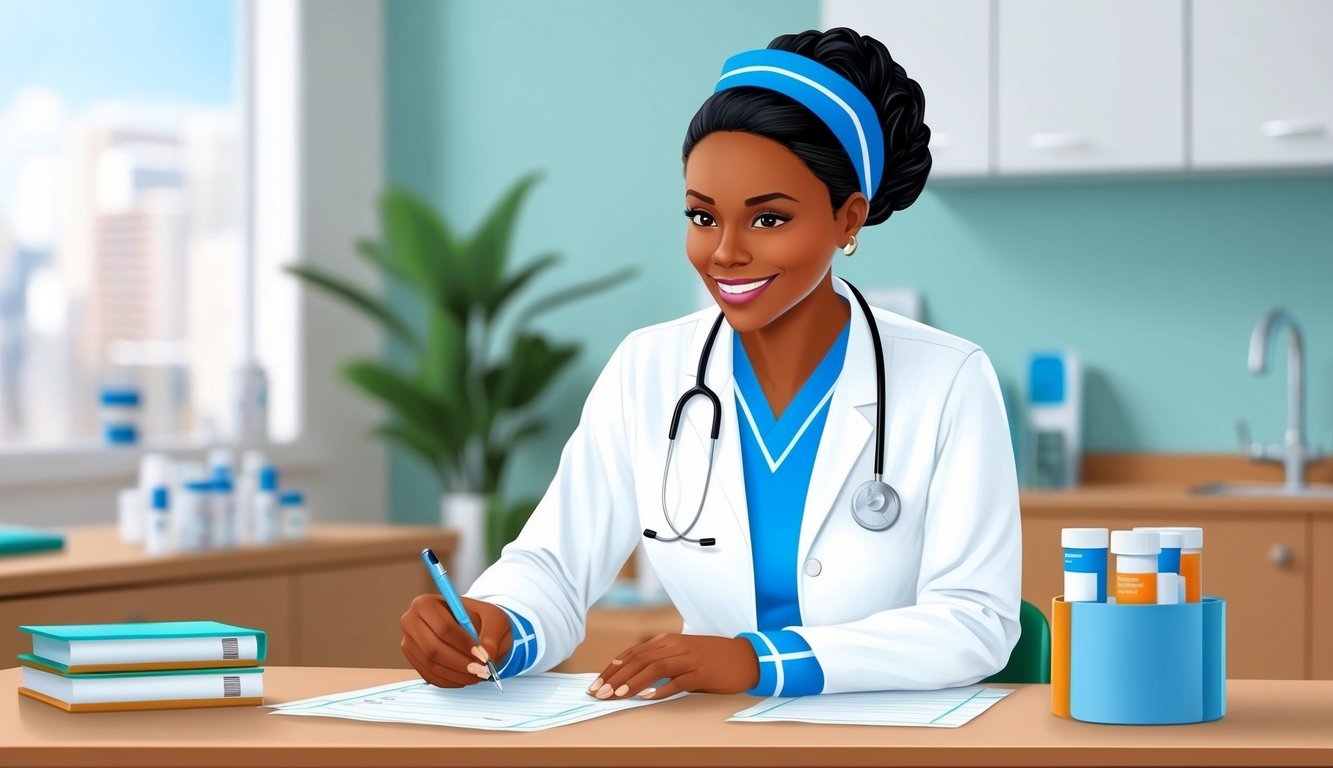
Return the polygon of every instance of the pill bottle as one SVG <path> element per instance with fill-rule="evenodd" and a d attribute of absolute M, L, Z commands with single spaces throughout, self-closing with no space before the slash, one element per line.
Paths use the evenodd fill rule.
<path fill-rule="evenodd" d="M 215 468 L 210 497 L 211 522 L 209 531 L 211 538 L 210 546 L 215 549 L 229 548 L 235 546 L 235 517 L 234 488 L 230 473 L 225 467 L 219 466 Z"/>
<path fill-rule="evenodd" d="M 306 537 L 308 522 L 308 512 L 305 505 L 304 492 L 291 490 L 282 492 L 279 497 L 280 503 L 281 532 L 283 540 L 292 541 L 302 540 Z"/>
<path fill-rule="evenodd" d="M 144 541 L 146 553 L 151 556 L 160 556 L 170 553 L 172 549 L 171 520 L 171 512 L 169 502 L 169 492 L 167 486 L 155 486 L 152 491 L 149 512 L 145 522 Z"/>
<path fill-rule="evenodd" d="M 1064 552 L 1064 599 L 1068 602 L 1092 602 L 1105 603 L 1107 596 L 1107 557 L 1109 533 L 1107 528 L 1063 528 L 1061 535 L 1061 541 Z"/>
<path fill-rule="evenodd" d="M 1182 536 L 1178 531 L 1158 530 L 1160 550 L 1158 558 L 1158 604 L 1177 604 L 1184 601 L 1183 583 L 1179 574 L 1180 568 L 1180 555 Z"/>
<path fill-rule="evenodd" d="M 206 480 L 193 480 L 183 483 L 179 497 L 179 503 L 174 505 L 173 518 L 177 548 L 182 551 L 199 551 L 205 549 L 211 542 L 211 524 L 212 512 L 210 499 L 213 482 Z"/>
<path fill-rule="evenodd" d="M 1199 527 L 1173 526 L 1138 527 L 1134 530 L 1161 531 L 1165 530 L 1179 532 L 1182 536 L 1180 563 L 1180 574 L 1185 584 L 1185 602 L 1194 603 L 1201 602 L 1203 593 L 1202 584 L 1202 566 L 1203 530 Z"/>
<path fill-rule="evenodd" d="M 252 503 L 253 520 L 251 526 L 254 542 L 261 545 L 272 545 L 280 539 L 280 526 L 279 477 L 277 469 L 271 465 L 262 467 L 258 474 L 258 489 Z"/>
<path fill-rule="evenodd" d="M 1157 590 L 1158 558 L 1161 550 L 1157 531 L 1113 531 L 1110 538 L 1110 550 L 1116 557 L 1116 577 L 1115 592 L 1117 604 L 1157 604 Z"/>

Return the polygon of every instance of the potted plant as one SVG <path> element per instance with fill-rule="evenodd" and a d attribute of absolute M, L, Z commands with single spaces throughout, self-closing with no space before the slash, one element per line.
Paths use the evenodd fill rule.
<path fill-rule="evenodd" d="M 532 405 L 579 353 L 578 343 L 551 341 L 532 324 L 544 312 L 623 282 L 637 271 L 632 266 L 516 306 L 533 280 L 559 262 L 559 255 L 547 253 L 510 270 L 509 251 L 518 210 L 538 177 L 534 173 L 521 179 L 502 197 L 471 236 L 456 234 L 426 201 L 402 188 L 389 188 L 379 200 L 382 240 L 363 238 L 356 243 L 357 252 L 393 282 L 405 287 L 416 300 L 407 310 L 346 279 L 310 265 L 288 265 L 287 271 L 376 321 L 405 347 L 406 364 L 394 365 L 370 358 L 346 363 L 340 372 L 348 382 L 387 407 L 391 418 L 374 432 L 404 447 L 432 467 L 444 490 L 441 506 L 443 523 L 461 530 L 460 546 L 453 563 L 456 579 L 467 585 L 518 534 L 538 499 L 505 500 L 500 488 L 506 467 L 516 448 L 545 430 L 544 421 L 532 413 Z"/>

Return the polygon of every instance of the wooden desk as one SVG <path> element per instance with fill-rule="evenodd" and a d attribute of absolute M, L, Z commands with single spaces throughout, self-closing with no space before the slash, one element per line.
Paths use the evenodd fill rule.
<path fill-rule="evenodd" d="M 701 695 L 537 733 L 496 733 L 413 725 L 272 716 L 261 708 L 82 714 L 72 715 L 17 694 L 18 669 L 0 670 L 0 765 L 7 766 L 345 766 L 773 766 L 884 765 L 1051 766 L 1208 765 L 1212 766 L 1333 765 L 1333 681 L 1230 681 L 1228 714 L 1222 721 L 1200 725 L 1143 727 L 1092 725 L 1051 716 L 1048 686 L 1016 686 L 1016 693 L 959 729 L 883 728 L 782 723 L 728 723 L 725 718 L 757 701 L 753 697 Z M 403 670 L 275 667 L 266 671 L 266 702 L 274 703 L 408 679 Z"/>

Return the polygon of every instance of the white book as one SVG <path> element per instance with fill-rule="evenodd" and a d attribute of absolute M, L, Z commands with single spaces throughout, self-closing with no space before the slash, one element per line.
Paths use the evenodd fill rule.
<path fill-rule="evenodd" d="M 198 706 L 255 705 L 262 703 L 263 689 L 261 668 L 198 670 L 180 670 L 138 673 L 97 673 L 64 675 L 26 666 L 22 670 L 21 693 L 71 711 L 110 709 L 163 708 Z"/>

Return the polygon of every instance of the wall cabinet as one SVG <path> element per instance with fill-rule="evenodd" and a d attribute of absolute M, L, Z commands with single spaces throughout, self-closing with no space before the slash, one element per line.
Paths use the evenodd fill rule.
<path fill-rule="evenodd" d="M 1312 641 L 1312 679 L 1333 679 L 1333 517 L 1315 517 L 1312 523 L 1311 571 Z"/>
<path fill-rule="evenodd" d="M 1209 0 L 1192 4 L 1192 40 L 1191 53 L 1194 166 L 1201 168 L 1231 168 L 1333 164 L 1333 47 L 1328 46 L 1328 32 L 1333 29 L 1333 4 L 1322 0 Z"/>
<path fill-rule="evenodd" d="M 998 4 L 996 65 L 998 173 L 1026 174 L 1120 170 L 1178 170 L 1184 167 L 1184 150 L 1182 46 L 1183 13 L 1181 0 L 1082 0 L 1076 4 L 1056 0 L 1003 0 Z"/>
<path fill-rule="evenodd" d="M 897 63 L 903 66 L 907 76 L 920 83 L 926 98 L 925 121 L 931 130 L 932 178 L 985 175 L 992 168 L 989 134 L 992 119 L 990 90 L 991 0 L 939 0 L 933 3 L 916 0 L 888 0 L 873 3 L 854 0 L 826 0 L 823 6 L 823 27 L 847 26 L 875 37 L 886 45 Z"/>
<path fill-rule="evenodd" d="M 1333 49 L 1323 39 L 1333 26 L 1333 3 L 1317 0 L 1025 0 L 823 0 L 823 26 L 848 26 L 880 39 L 925 91 L 935 178 L 1030 177 L 1073 174 L 1308 167 L 1333 168 Z"/>

